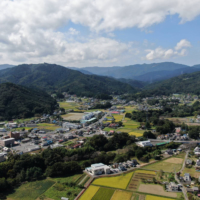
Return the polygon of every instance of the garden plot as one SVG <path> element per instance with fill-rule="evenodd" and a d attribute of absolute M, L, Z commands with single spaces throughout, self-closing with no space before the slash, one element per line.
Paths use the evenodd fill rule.
<path fill-rule="evenodd" d="M 139 186 L 142 179 L 153 179 L 155 177 L 156 173 L 152 171 L 140 170 L 139 170 L 135 172 L 134 175 L 131 180 L 127 189 L 130 190 L 135 191 L 138 189 L 138 185 Z"/>

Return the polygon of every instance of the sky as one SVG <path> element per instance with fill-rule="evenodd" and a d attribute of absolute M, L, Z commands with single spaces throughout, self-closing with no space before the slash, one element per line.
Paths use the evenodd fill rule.
<path fill-rule="evenodd" d="M 111 0 L 26 0 L 0 0 L 0 64 L 13 64 L 15 65 L 25 63 L 54 63 L 69 67 L 78 67 L 99 66 L 103 67 L 116 66 L 122 66 L 145 63 L 174 62 L 192 66 L 200 63 L 200 0 Z"/>

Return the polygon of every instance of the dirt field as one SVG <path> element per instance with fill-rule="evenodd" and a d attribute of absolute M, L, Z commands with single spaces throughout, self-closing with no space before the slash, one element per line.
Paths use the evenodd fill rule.
<path fill-rule="evenodd" d="M 84 115 L 84 113 L 68 113 L 70 114 L 62 115 L 63 119 L 68 120 L 72 120 L 70 121 L 77 120 L 81 120 L 81 119 Z"/>
<path fill-rule="evenodd" d="M 183 160 L 184 159 L 178 158 L 170 158 L 164 161 L 165 162 L 176 164 L 182 164 Z"/>
<path fill-rule="evenodd" d="M 176 198 L 177 196 L 177 194 L 173 192 L 168 192 L 164 191 L 163 187 L 159 185 L 143 184 L 142 183 L 139 187 L 138 191 L 141 192 L 152 194 L 154 194 L 163 196 Z"/>

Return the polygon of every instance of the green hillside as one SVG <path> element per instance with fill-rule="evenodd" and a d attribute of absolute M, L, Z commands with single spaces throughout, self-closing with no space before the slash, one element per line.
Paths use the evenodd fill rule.
<path fill-rule="evenodd" d="M 119 81 L 112 78 L 102 76 L 92 75 L 87 75 L 82 73 L 75 70 L 68 69 L 68 68 L 53 64 L 43 63 L 45 64 L 29 65 L 25 64 L 14 67 L 9 69 L 1 70 L 0 73 L 0 83 L 6 82 L 10 82 L 21 85 L 39 88 L 46 91 L 51 92 L 59 91 L 62 92 L 67 92 L 72 94 L 89 96 L 93 96 L 99 93 L 112 94 L 133 93 L 138 91 L 138 90 L 125 83 Z"/>
<path fill-rule="evenodd" d="M 31 88 L 27 88 L 10 83 L 2 83 L 4 84 L 0 84 L 0 121 L 5 120 L 9 120 L 19 118 L 26 118 L 34 116 L 36 114 L 48 113 L 52 113 L 55 108 L 57 104 L 55 100 L 49 95 L 44 92 L 39 91 L 30 89 Z"/>

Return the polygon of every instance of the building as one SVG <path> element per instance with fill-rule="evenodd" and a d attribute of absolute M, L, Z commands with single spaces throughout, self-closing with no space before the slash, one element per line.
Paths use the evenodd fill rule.
<path fill-rule="evenodd" d="M 8 128 L 18 128 L 18 124 L 16 122 L 14 123 L 9 123 L 5 124 L 5 127 Z"/>
<path fill-rule="evenodd" d="M 97 163 L 99 164 L 92 164 L 91 167 L 87 168 L 86 167 L 86 171 L 89 171 L 91 174 L 96 175 L 106 174 L 110 174 L 110 167 L 109 167 L 106 165 L 102 163 Z"/>
<path fill-rule="evenodd" d="M 9 139 L 0 140 L 0 146 L 9 147 L 13 146 L 15 141 L 15 139 L 13 138 L 7 138 Z"/>
<path fill-rule="evenodd" d="M 0 132 L 6 132 L 6 129 L 4 128 L 0 128 Z"/>
<path fill-rule="evenodd" d="M 191 181 L 191 178 L 189 173 L 185 173 L 183 178 L 185 182 L 186 181 Z"/>
<path fill-rule="evenodd" d="M 6 160 L 4 154 L 1 154 L 0 152 L 0 162 L 2 162 Z"/>
<path fill-rule="evenodd" d="M 20 132 L 10 132 L 9 134 L 10 138 L 14 138 L 16 140 L 20 139 Z"/>
<path fill-rule="evenodd" d="M 136 143 L 138 145 L 136 146 L 143 147 L 152 147 L 153 146 L 149 140 L 145 141 L 141 141 Z"/>
<path fill-rule="evenodd" d="M 170 182 L 169 185 L 169 190 L 174 191 L 178 191 L 179 190 L 179 186 L 173 182 Z"/>
<path fill-rule="evenodd" d="M 196 166 L 200 166 L 200 161 L 199 158 L 196 162 Z"/>

